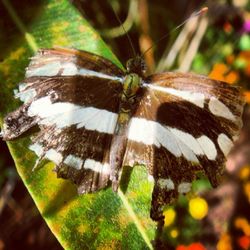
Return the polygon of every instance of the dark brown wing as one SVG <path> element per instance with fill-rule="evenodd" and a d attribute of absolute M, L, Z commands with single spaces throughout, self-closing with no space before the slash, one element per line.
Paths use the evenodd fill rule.
<path fill-rule="evenodd" d="M 4 120 L 4 128 L 2 134 L 5 140 L 15 139 L 35 125 L 39 125 L 40 131 L 33 139 L 33 143 L 30 147 L 39 157 L 37 164 L 44 157 L 56 163 L 56 171 L 59 177 L 70 179 L 77 184 L 79 193 L 93 192 L 106 186 L 109 179 L 109 149 L 115 125 L 116 124 L 120 93 L 122 89 L 121 83 L 122 79 L 122 71 L 109 61 L 101 57 L 86 52 L 66 49 L 58 49 L 46 50 L 42 49 L 32 59 L 26 73 L 26 77 L 15 96 L 25 103 L 15 111 L 7 115 Z"/>
<path fill-rule="evenodd" d="M 110 61 L 105 58 L 95 54 L 84 51 L 74 49 L 60 48 L 54 49 L 40 49 L 35 56 L 30 59 L 32 59 L 26 71 L 26 77 L 35 76 L 40 76 L 71 75 L 75 75 L 81 71 L 81 69 L 84 74 L 84 70 L 87 70 L 101 74 L 101 73 L 110 76 L 120 77 L 124 75 L 123 71 L 120 69 Z"/>
<path fill-rule="evenodd" d="M 137 163 L 141 163 L 147 165 L 149 174 L 153 176 L 155 183 L 152 202 L 151 217 L 157 221 L 162 215 L 162 207 L 166 204 L 170 203 L 180 193 L 185 193 L 189 191 L 191 187 L 191 183 L 196 177 L 197 171 L 205 172 L 213 186 L 217 186 L 223 171 L 225 158 L 232 146 L 241 126 L 241 117 L 243 106 L 243 102 L 239 89 L 230 85 L 201 76 L 191 74 L 171 73 L 165 73 L 148 77 L 145 81 L 143 97 L 140 102 L 137 110 L 131 120 L 128 135 L 128 142 L 124 160 L 124 165 L 133 165 Z"/>

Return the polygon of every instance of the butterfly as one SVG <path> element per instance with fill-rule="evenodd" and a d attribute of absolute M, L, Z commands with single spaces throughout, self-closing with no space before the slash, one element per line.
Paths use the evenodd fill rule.
<path fill-rule="evenodd" d="M 145 165 L 149 175 L 154 182 L 154 187 L 152 195 L 151 218 L 156 221 L 162 219 L 164 206 L 171 203 L 180 194 L 184 194 L 190 191 L 192 183 L 196 178 L 199 172 L 206 174 L 214 188 L 218 185 L 223 172 L 225 160 L 242 125 L 241 117 L 243 106 L 242 96 L 239 88 L 228 84 L 195 74 L 167 72 L 145 76 L 146 69 L 144 61 L 139 55 L 127 62 L 126 72 L 119 68 L 106 58 L 84 51 L 62 48 L 54 49 L 40 49 L 32 59 L 26 71 L 26 76 L 14 95 L 24 103 L 18 109 L 6 115 L 1 134 L 4 140 L 12 140 L 17 138 L 37 124 L 41 130 L 32 137 L 32 143 L 29 147 L 38 157 L 35 168 L 39 165 L 40 161 L 45 158 L 55 163 L 55 170 L 58 177 L 69 179 L 76 184 L 79 194 L 94 192 L 104 188 L 111 184 L 114 191 L 118 189 L 122 173 L 123 166 Z"/>

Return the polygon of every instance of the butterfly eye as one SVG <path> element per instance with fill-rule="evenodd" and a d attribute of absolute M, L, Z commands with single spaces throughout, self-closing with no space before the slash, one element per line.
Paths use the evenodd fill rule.
<path fill-rule="evenodd" d="M 133 66 L 133 59 L 129 59 L 126 64 L 126 68 L 128 72 L 131 72 L 132 67 L 133 68 L 132 64 Z"/>

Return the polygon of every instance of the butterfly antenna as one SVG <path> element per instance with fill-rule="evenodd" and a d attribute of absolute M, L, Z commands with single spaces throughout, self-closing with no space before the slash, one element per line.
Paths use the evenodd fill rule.
<path fill-rule="evenodd" d="M 144 57 L 145 54 L 150 50 L 155 47 L 158 43 L 166 38 L 171 34 L 184 25 L 191 19 L 195 17 L 200 16 L 207 12 L 208 11 L 208 7 L 204 7 L 198 11 L 193 12 L 189 17 L 176 27 L 168 33 L 163 36 L 158 40 L 151 46 L 143 52 L 141 56 Z"/>
<path fill-rule="evenodd" d="M 111 7 L 116 17 L 116 18 L 118 21 L 123 30 L 127 37 L 130 45 L 132 49 L 134 56 L 135 58 L 136 56 L 136 52 L 131 39 L 123 25 L 123 24 L 120 19 L 118 15 L 116 13 L 112 5 L 111 6 Z"/>

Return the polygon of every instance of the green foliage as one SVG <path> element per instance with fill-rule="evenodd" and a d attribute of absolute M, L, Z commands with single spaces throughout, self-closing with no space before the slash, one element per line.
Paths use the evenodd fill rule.
<path fill-rule="evenodd" d="M 52 172 L 53 164 L 48 162 L 41 170 L 32 172 L 36 157 L 32 152 L 27 149 L 30 142 L 30 138 L 26 137 L 7 144 L 15 162 L 18 172 L 35 202 L 40 212 L 52 231 L 64 248 L 69 249 L 122 249 L 143 249 L 152 248 L 149 239 L 153 240 L 155 232 L 155 225 L 149 217 L 152 185 L 147 179 L 147 173 L 143 167 L 136 167 L 128 179 L 124 178 L 125 183 L 122 187 L 122 192 L 115 193 L 109 188 L 94 194 L 78 196 L 74 185 L 68 181 L 56 178 L 56 174 Z M 7 43 L 4 59 L 0 65 L 0 81 L 1 85 L 0 102 L 1 119 L 7 113 L 18 107 L 19 103 L 13 99 L 13 90 L 24 77 L 25 69 L 29 63 L 29 59 L 34 53 L 37 48 L 44 47 L 50 48 L 56 46 L 72 47 L 89 51 L 108 58 L 121 67 L 119 62 L 96 33 L 67 0 L 59 1 L 43 1 L 42 6 L 28 7 L 33 13 L 34 18 L 25 24 L 26 20 L 22 19 L 23 10 L 11 7 L 9 1 L 4 1 L 5 5 L 12 17 L 13 30 L 17 30 L 12 36 L 11 42 Z"/>
<path fill-rule="evenodd" d="M 239 46 L 241 50 L 250 50 L 250 36 L 247 34 L 243 35 L 240 39 Z"/>

